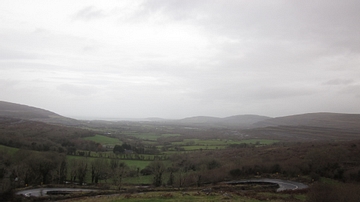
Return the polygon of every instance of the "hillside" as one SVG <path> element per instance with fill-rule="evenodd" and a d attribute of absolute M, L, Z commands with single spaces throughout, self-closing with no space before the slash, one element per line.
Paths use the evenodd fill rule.
<path fill-rule="evenodd" d="M 175 122 L 183 123 L 196 124 L 200 124 L 213 123 L 220 122 L 221 120 L 221 118 L 206 116 L 197 116 L 193 117 L 190 117 L 178 120 Z"/>
<path fill-rule="evenodd" d="M 360 129 L 360 114 L 351 114 L 329 113 L 310 113 L 306 114 L 302 114 L 290 116 L 279 117 L 265 120 L 255 123 L 254 126 L 258 127 L 281 126 L 305 126 L 325 128 L 349 129 Z"/>
<path fill-rule="evenodd" d="M 49 123 L 61 124 L 70 125 L 77 125 L 78 121 L 77 120 L 65 117 L 62 116 L 47 110 L 42 109 L 29 106 L 25 105 L 17 104 L 8 102 L 0 101 L 0 116 L 3 117 L 7 117 L 26 120 L 39 121 Z"/>
<path fill-rule="evenodd" d="M 233 116 L 227 117 L 222 119 L 222 122 L 227 123 L 239 124 L 246 125 L 250 125 L 259 122 L 267 120 L 272 119 L 272 118 L 266 116 L 252 115 L 235 115 L 237 116 Z"/>
<path fill-rule="evenodd" d="M 82 129 L 75 127 L 60 125 L 52 124 L 48 124 L 43 122 L 21 119 L 12 118 L 8 117 L 0 117 L 0 145 L 10 146 L 8 147 L 27 149 L 41 151 L 57 151 L 61 153 L 68 151 L 70 151 L 69 148 L 75 146 L 85 148 L 92 148 L 95 150 L 98 146 L 97 144 L 92 142 L 86 141 L 81 138 L 85 137 L 94 136 L 94 132 L 90 130 Z"/>
<path fill-rule="evenodd" d="M 259 137 L 280 139 L 292 141 L 303 141 L 334 140 L 338 141 L 360 139 L 360 114 L 321 113 L 309 113 L 307 114 L 302 114 L 290 116 L 280 117 L 269 119 L 255 123 L 253 129 L 246 131 L 247 134 Z"/>
<path fill-rule="evenodd" d="M 252 124 L 269 119 L 271 119 L 270 117 L 255 115 L 235 115 L 237 116 L 232 116 L 223 118 L 204 116 L 199 116 L 186 118 L 174 121 L 175 123 L 182 124 L 201 126 L 216 127 L 230 127 L 243 128 L 247 128 L 252 126 Z"/>

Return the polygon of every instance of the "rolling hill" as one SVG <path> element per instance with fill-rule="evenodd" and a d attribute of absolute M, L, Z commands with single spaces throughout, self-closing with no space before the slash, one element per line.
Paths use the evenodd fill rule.
<path fill-rule="evenodd" d="M 295 133 L 298 138 L 303 136 L 310 137 L 315 134 L 327 134 L 332 136 L 348 134 L 353 138 L 354 137 L 360 136 L 360 114 L 352 114 L 330 113 L 320 112 L 322 113 L 311 113 L 273 118 L 264 116 L 254 115 L 240 115 L 225 117 L 224 118 L 205 116 L 198 116 L 175 120 L 157 119 L 146 120 L 158 124 L 166 124 L 185 126 L 215 128 L 220 128 L 249 129 L 249 132 L 255 134 L 262 134 L 283 135 L 288 136 Z M 6 117 L 20 119 L 24 120 L 39 121 L 47 123 L 66 125 L 82 125 L 85 123 L 78 120 L 65 117 L 50 111 L 30 106 L 1 101 L 0 102 L 0 117 Z"/>
<path fill-rule="evenodd" d="M 331 113 L 327 113 L 323 112 L 321 113 L 311 113 L 287 116 L 268 119 L 255 123 L 254 122 L 254 126 L 259 127 L 282 126 L 305 126 L 314 127 L 326 128 L 349 129 L 360 129 L 360 114 L 351 114 Z"/>
<path fill-rule="evenodd" d="M 360 139 L 360 114 L 351 114 L 329 113 L 312 113 L 281 117 L 269 119 L 255 123 L 253 129 L 246 131 L 246 133 L 259 137 L 263 137 L 288 140 L 291 141 L 322 141 L 326 140 L 337 141 L 351 140 Z"/>
<path fill-rule="evenodd" d="M 187 124 L 188 125 L 200 126 L 217 127 L 230 127 L 243 128 L 247 128 L 252 127 L 252 125 L 258 122 L 263 121 L 268 119 L 272 119 L 270 117 L 255 115 L 235 115 L 237 116 L 232 116 L 223 118 L 204 116 L 202 116 L 190 117 L 174 121 L 174 123 L 182 124 L 183 125 Z"/>
<path fill-rule="evenodd" d="M 0 116 L 3 117 L 7 117 L 25 120 L 39 121 L 41 122 L 57 124 L 70 125 L 75 125 L 79 124 L 79 121 L 74 119 L 68 118 L 57 114 L 50 111 L 38 108 L 25 105 L 18 104 L 2 101 L 0 101 Z"/>

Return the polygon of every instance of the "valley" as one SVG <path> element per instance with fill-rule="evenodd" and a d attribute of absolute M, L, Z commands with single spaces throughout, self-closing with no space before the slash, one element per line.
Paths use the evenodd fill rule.
<path fill-rule="evenodd" d="M 131 201 L 160 201 L 193 200 L 204 201 L 220 200 L 233 201 L 310 201 L 314 190 L 320 193 L 321 187 L 330 187 L 331 192 L 341 198 L 343 190 L 339 186 L 347 186 L 350 191 L 360 186 L 360 115 L 350 114 L 318 113 L 275 118 L 253 115 L 242 115 L 223 118 L 209 117 L 196 117 L 177 120 L 153 119 L 144 121 L 91 121 L 73 120 L 47 111 L 10 103 L 0 103 L 0 175 L 1 197 L 9 201 L 14 200 L 30 201 L 47 200 L 42 197 L 24 197 L 13 194 L 18 190 L 25 193 L 27 189 L 57 187 L 95 189 L 100 191 L 81 193 L 69 193 L 50 197 L 54 200 L 81 201 L 91 201 L 91 195 L 98 195 L 97 200 L 106 201 L 116 201 L 124 199 Z M 270 186 L 261 183 L 234 185 L 224 184 L 224 182 L 253 179 L 258 180 L 267 179 L 289 180 L 311 186 L 300 190 L 288 190 L 277 193 L 278 185 Z"/>

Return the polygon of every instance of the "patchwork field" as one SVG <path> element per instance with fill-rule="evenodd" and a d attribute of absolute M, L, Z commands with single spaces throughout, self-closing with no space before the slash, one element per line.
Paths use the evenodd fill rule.
<path fill-rule="evenodd" d="M 148 160 L 121 160 L 119 161 L 124 163 L 129 167 L 133 167 L 141 169 L 145 168 L 152 160 L 146 161 Z M 78 160 L 83 160 L 87 162 L 89 166 L 90 164 L 95 160 L 100 158 L 91 157 L 73 156 L 69 156 L 68 154 L 67 159 L 68 163 L 69 162 L 73 160 L 80 161 Z M 106 159 L 109 163 L 111 159 L 107 158 L 103 158 Z"/>
<path fill-rule="evenodd" d="M 101 135 L 95 135 L 95 136 L 83 138 L 86 140 L 94 141 L 95 142 L 105 145 L 111 145 L 122 144 L 122 141 L 118 140 L 120 139 L 114 138 L 113 138 Z"/>
<path fill-rule="evenodd" d="M 127 172 L 131 172 L 136 173 L 133 177 L 129 176 L 123 179 L 123 183 L 130 184 L 151 184 L 153 176 L 154 175 L 143 176 L 138 173 L 136 172 L 138 172 L 148 166 L 152 161 L 153 160 L 120 160 L 121 163 L 125 163 L 127 167 Z M 67 164 L 71 166 L 72 167 L 74 167 L 76 162 L 78 162 L 85 161 L 87 165 L 86 178 L 86 182 L 91 182 L 92 169 L 91 171 L 91 169 L 93 164 L 96 160 L 100 159 L 104 159 L 107 163 L 107 165 L 103 165 L 103 167 L 108 167 L 108 170 L 111 164 L 110 163 L 111 159 L 107 158 L 86 157 L 80 156 L 69 156 L 69 154 L 66 158 L 67 160 Z M 106 182 L 112 183 L 112 180 L 113 176 L 109 176 Z M 68 173 L 68 179 L 70 174 L 71 173 Z M 103 182 L 100 179 L 100 183 Z"/>
<path fill-rule="evenodd" d="M 174 151 L 188 151 L 207 150 L 211 150 L 224 149 L 230 146 L 243 145 L 241 146 L 252 145 L 257 146 L 266 145 L 270 145 L 280 141 L 276 140 L 260 139 L 234 140 L 230 140 L 214 139 L 184 139 L 183 141 L 179 142 L 171 142 L 167 147 L 167 153 Z"/>
<path fill-rule="evenodd" d="M 164 134 L 148 133 L 143 133 L 129 132 L 125 132 L 127 133 L 122 133 L 122 134 L 133 137 L 137 138 L 142 140 L 155 141 L 160 138 L 165 137 L 171 137 L 182 136 L 179 134 Z"/>
<path fill-rule="evenodd" d="M 203 145 L 210 146 L 223 146 L 235 144 L 247 144 L 266 145 L 272 144 L 280 141 L 277 140 L 261 139 L 255 139 L 235 140 L 230 140 L 224 139 L 226 140 L 220 139 L 204 139 L 206 140 L 200 139 L 185 139 L 181 142 L 174 142 L 171 144 L 178 145 L 198 145 L 205 146 Z"/>

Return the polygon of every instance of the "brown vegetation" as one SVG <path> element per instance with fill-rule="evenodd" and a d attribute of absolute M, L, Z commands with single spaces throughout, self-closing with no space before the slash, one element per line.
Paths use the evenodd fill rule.
<path fill-rule="evenodd" d="M 88 123 L 87 130 L 79 128 L 46 124 L 46 123 L 6 117 L 0 118 L 0 144 L 20 149 L 14 155 L 0 150 L 0 193 L 3 197 L 11 193 L 12 189 L 23 186 L 55 183 L 59 184 L 69 181 L 81 185 L 87 183 L 97 184 L 101 181 L 106 185 L 102 187 L 116 186 L 117 190 L 122 190 L 124 186 L 124 178 L 150 174 L 153 178 L 152 185 L 156 187 L 183 188 L 209 186 L 213 187 L 223 181 L 258 177 L 294 179 L 308 183 L 314 183 L 324 177 L 347 183 L 346 188 L 321 184 L 315 184 L 308 194 L 309 201 L 335 201 L 355 201 L 359 199 L 355 191 L 359 187 L 350 183 L 360 183 L 360 134 L 354 123 L 354 116 L 342 118 L 350 121 L 342 127 L 338 120 L 333 127 L 323 124 L 315 127 L 312 123 L 318 123 L 323 114 L 316 114 L 305 127 L 292 124 L 278 125 L 264 128 L 244 129 L 213 127 L 188 127 L 171 122 L 164 123 L 154 122 L 119 122 L 115 123 L 99 122 Z M 282 142 L 267 146 L 256 144 L 240 144 L 232 145 L 225 149 L 203 150 L 188 152 L 172 143 L 192 138 L 201 139 L 241 140 L 245 138 L 261 138 L 282 140 Z M 96 131 L 111 131 L 108 136 L 119 138 L 123 143 L 110 149 L 113 153 L 100 153 L 106 149 L 100 144 L 82 138 L 95 135 Z M 125 151 L 134 152 L 134 156 L 138 155 L 138 160 L 146 160 L 137 154 L 152 154 L 151 158 L 152 162 L 144 169 L 130 168 L 118 159 L 128 157 Z M 181 134 L 174 136 L 165 136 L 158 139 L 144 141 L 131 135 L 132 131 L 141 134 Z M 160 151 L 166 152 L 172 145 L 179 152 L 172 155 L 162 155 Z M 85 157 L 66 160 L 66 155 L 77 155 Z M 96 157 L 90 162 L 85 158 L 90 156 L 91 152 L 96 153 Z M 258 195 L 258 200 L 264 200 L 268 197 Z M 163 198 L 171 198 L 172 194 L 164 194 Z M 195 144 L 193 141 L 187 144 Z"/>
<path fill-rule="evenodd" d="M 70 127 L 56 125 L 52 125 L 40 122 L 22 120 L 18 119 L 0 117 L 0 144 L 12 147 L 32 150 L 39 151 L 50 151 L 62 153 L 70 152 L 74 152 L 74 149 L 84 149 L 92 151 L 96 151 L 100 148 L 99 145 L 91 141 L 87 141 L 81 138 L 84 137 L 91 136 L 95 134 L 93 131 Z"/>
<path fill-rule="evenodd" d="M 310 190 L 308 194 L 307 195 L 307 201 L 310 202 L 356 202 L 360 201 L 360 187 L 359 185 L 351 184 L 339 184 L 333 185 L 335 184 L 316 183 Z"/>

